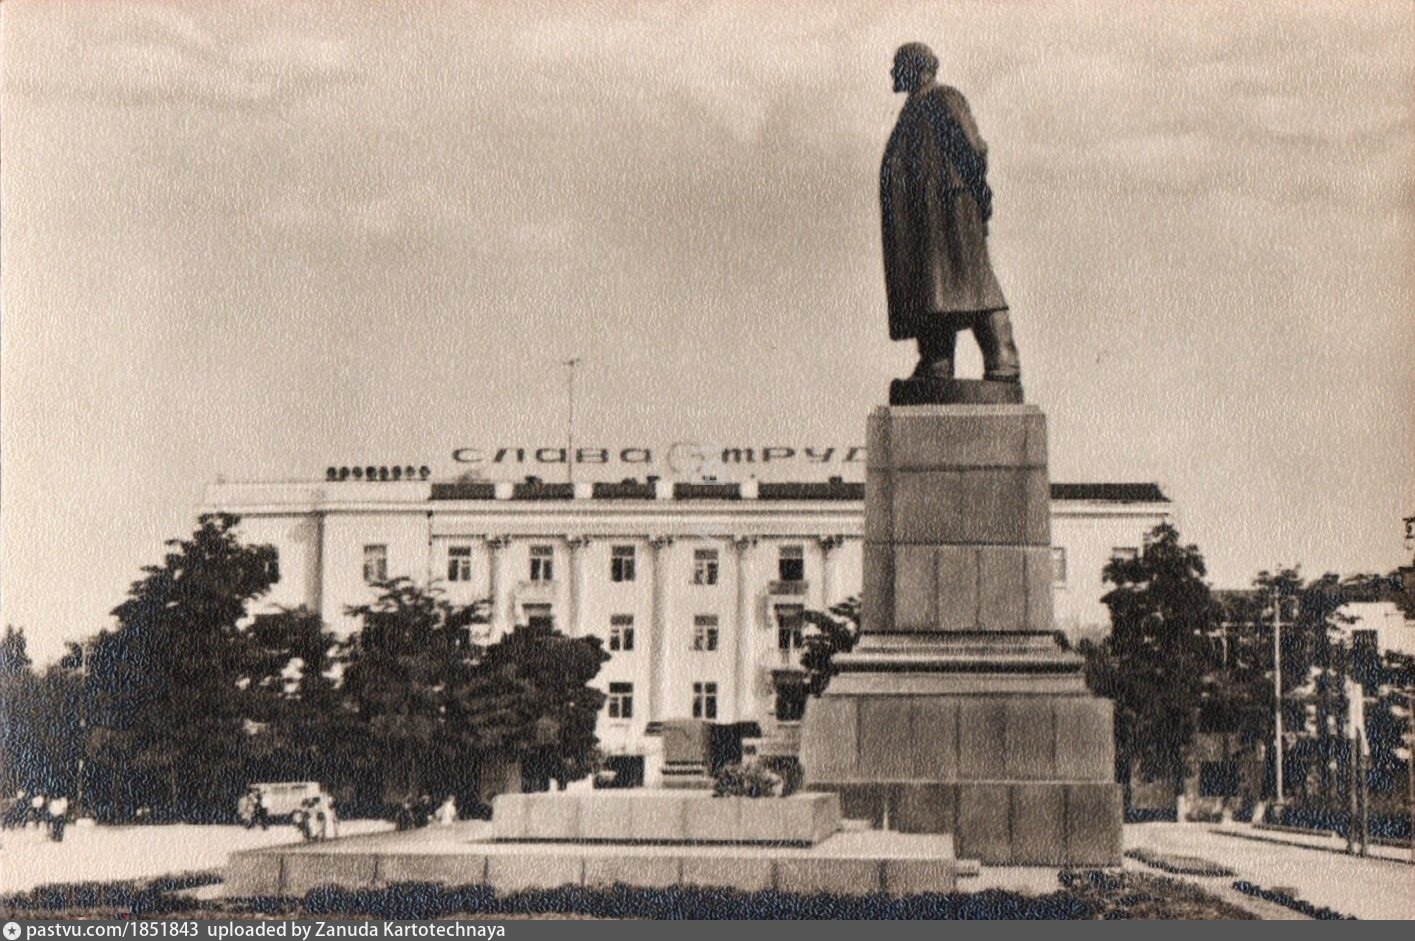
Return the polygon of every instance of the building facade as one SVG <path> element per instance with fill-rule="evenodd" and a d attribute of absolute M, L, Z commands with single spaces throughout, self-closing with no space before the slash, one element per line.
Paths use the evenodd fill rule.
<path fill-rule="evenodd" d="M 377 582 L 400 576 L 440 587 L 454 604 L 490 599 L 490 622 L 481 631 L 486 642 L 522 623 L 550 623 L 572 636 L 598 635 L 611 655 L 596 683 L 609 695 L 598 732 L 606 753 L 648 759 L 647 778 L 655 776 L 653 727 L 667 719 L 696 718 L 722 723 L 771 723 L 799 718 L 778 696 L 777 676 L 799 663 L 803 610 L 824 609 L 861 592 L 863 485 L 838 479 L 812 483 L 676 483 L 660 480 L 569 484 L 337 479 L 327 481 L 220 483 L 208 487 L 204 510 L 239 514 L 243 539 L 278 549 L 280 579 L 262 602 L 263 610 L 304 605 L 342 636 L 357 628 L 345 609 L 375 599 Z M 1171 515 L 1172 505 L 1154 484 L 1056 484 L 1052 502 L 1057 628 L 1075 636 L 1105 629 L 1100 571 L 1112 554 L 1139 551 L 1144 534 Z"/>

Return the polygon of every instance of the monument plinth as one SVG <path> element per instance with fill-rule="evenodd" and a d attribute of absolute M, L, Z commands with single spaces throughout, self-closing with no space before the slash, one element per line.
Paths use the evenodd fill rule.
<path fill-rule="evenodd" d="M 837 657 L 840 673 L 806 711 L 801 752 L 808 788 L 840 793 L 846 817 L 862 816 L 904 833 L 952 833 L 958 856 L 993 864 L 1112 865 L 1120 863 L 1121 791 L 1114 782 L 1111 702 L 1092 695 L 1085 686 L 1080 657 L 1061 648 L 1054 634 L 1046 419 L 1038 407 L 1021 404 L 920 404 L 880 407 L 869 417 L 862 631 L 856 651 Z"/>

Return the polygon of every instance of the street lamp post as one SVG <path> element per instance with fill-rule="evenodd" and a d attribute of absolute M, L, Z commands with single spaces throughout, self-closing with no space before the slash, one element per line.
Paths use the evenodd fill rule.
<path fill-rule="evenodd" d="M 1412 678 L 1411 691 L 1391 690 L 1393 694 L 1404 698 L 1406 702 L 1408 732 L 1407 741 L 1408 794 L 1410 819 L 1410 849 L 1411 863 L 1415 865 L 1415 678 Z"/>

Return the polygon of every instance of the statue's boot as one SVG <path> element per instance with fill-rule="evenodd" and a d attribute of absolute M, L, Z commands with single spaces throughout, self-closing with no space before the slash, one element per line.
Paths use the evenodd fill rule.
<path fill-rule="evenodd" d="M 973 327 L 984 361 L 984 379 L 988 381 L 1005 382 L 1020 382 L 1020 356 L 1014 340 L 1008 311 L 1002 310 L 979 315 Z"/>
<path fill-rule="evenodd" d="M 917 338 L 920 357 L 911 377 L 919 379 L 950 380 L 954 378 L 954 360 L 957 332 L 950 327 L 944 326 L 929 329 Z"/>

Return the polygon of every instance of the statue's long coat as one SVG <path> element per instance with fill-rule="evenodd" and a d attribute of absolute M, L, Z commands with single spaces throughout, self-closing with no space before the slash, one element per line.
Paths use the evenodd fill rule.
<path fill-rule="evenodd" d="M 963 95 L 949 86 L 932 85 L 917 91 L 908 98 L 887 144 L 881 168 L 880 183 L 884 259 L 891 339 L 916 338 L 929 319 L 1008 308 L 990 263 L 986 242 L 986 223 L 991 214 L 991 193 L 986 182 L 986 151 Z"/>

